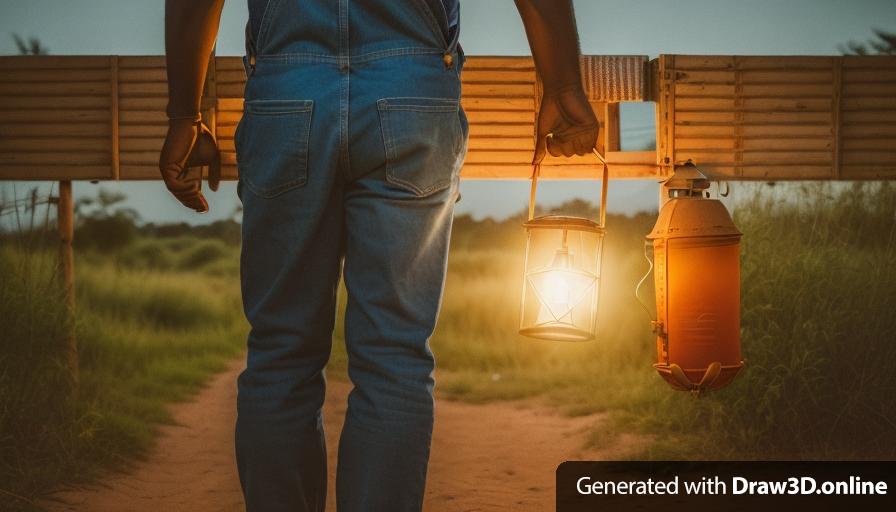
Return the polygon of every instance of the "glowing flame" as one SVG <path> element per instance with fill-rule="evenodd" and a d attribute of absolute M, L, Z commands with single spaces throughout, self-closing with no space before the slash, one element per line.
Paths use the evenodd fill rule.
<path fill-rule="evenodd" d="M 573 266 L 573 257 L 566 248 L 559 248 L 550 266 L 531 273 L 528 278 L 540 302 L 537 324 L 541 325 L 550 324 L 560 324 L 573 325 L 572 312 L 576 307 L 589 293 L 596 282 L 596 276 Z"/>

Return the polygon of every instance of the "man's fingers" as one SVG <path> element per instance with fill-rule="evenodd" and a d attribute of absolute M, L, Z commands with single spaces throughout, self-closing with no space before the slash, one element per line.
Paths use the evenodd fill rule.
<path fill-rule="evenodd" d="M 575 153 L 575 149 L 573 141 L 568 140 L 560 142 L 560 149 L 562 154 L 566 157 L 572 157 Z"/>
<path fill-rule="evenodd" d="M 559 140 L 551 136 L 547 141 L 547 150 L 549 154 L 555 157 L 559 157 L 563 155 L 562 154 L 561 145 Z"/>
<path fill-rule="evenodd" d="M 187 207 L 199 212 L 208 212 L 208 204 L 201 192 L 201 169 L 192 166 L 205 165 L 218 158 L 217 148 L 214 139 L 208 129 L 203 124 L 198 130 L 196 125 L 191 122 L 184 123 L 171 121 L 169 125 L 168 133 L 160 155 L 159 168 L 167 189 L 174 195 L 176 199 Z M 202 144 L 197 148 L 196 140 L 201 140 Z"/>
<path fill-rule="evenodd" d="M 200 213 L 208 212 L 208 204 L 202 193 L 198 191 L 189 191 L 187 192 L 172 193 L 175 197 L 179 201 L 185 206 L 194 210 Z"/>
<path fill-rule="evenodd" d="M 185 167 L 180 173 L 177 178 L 179 182 L 186 183 L 193 185 L 197 187 L 201 187 L 202 173 L 202 167 Z"/>
<path fill-rule="evenodd" d="M 570 89 L 556 94 L 543 97 L 538 117 L 539 139 L 536 143 L 536 161 L 543 157 L 545 152 L 557 157 L 562 156 L 585 155 L 595 146 L 599 129 L 598 121 L 582 89 Z M 542 138 L 544 133 L 553 133 L 544 144 Z"/>
<path fill-rule="evenodd" d="M 208 170 L 208 183 L 209 187 L 213 192 L 218 190 L 221 177 L 221 168 L 220 157 L 216 157 L 209 165 Z"/>
<path fill-rule="evenodd" d="M 562 155 L 568 157 L 575 155 L 584 155 L 591 152 L 592 148 L 596 147 L 597 130 L 597 126 L 587 126 L 585 127 L 575 128 L 556 133 L 551 139 L 549 146 L 549 151 L 553 147 L 558 154 L 550 153 L 556 156 Z"/>
<path fill-rule="evenodd" d="M 556 157 L 563 156 L 568 157 L 575 154 L 575 147 L 572 140 L 562 138 L 558 136 L 550 136 L 547 141 L 547 150 L 551 155 Z"/>
<path fill-rule="evenodd" d="M 169 190 L 175 198 L 185 206 L 201 213 L 208 210 L 208 204 L 201 192 L 197 187 L 181 188 L 173 188 L 169 186 Z"/>
<path fill-rule="evenodd" d="M 594 146 L 593 142 L 589 143 L 586 138 L 580 138 L 575 139 L 574 143 L 575 153 L 580 156 L 588 154 Z"/>
<path fill-rule="evenodd" d="M 191 177 L 181 167 L 176 164 L 171 164 L 161 169 L 162 176 L 168 190 L 173 193 L 182 191 L 193 190 L 197 190 L 199 184 L 195 177 Z"/>
<path fill-rule="evenodd" d="M 208 204 L 201 192 L 201 176 L 189 169 L 184 169 L 176 164 L 170 164 L 160 169 L 167 189 L 175 196 L 175 198 L 185 206 L 201 213 L 208 211 Z"/>
<path fill-rule="evenodd" d="M 583 126 L 571 127 L 555 133 L 554 138 L 560 141 L 572 141 L 581 139 L 592 144 L 596 141 L 598 133 L 598 125 L 593 124 Z"/>

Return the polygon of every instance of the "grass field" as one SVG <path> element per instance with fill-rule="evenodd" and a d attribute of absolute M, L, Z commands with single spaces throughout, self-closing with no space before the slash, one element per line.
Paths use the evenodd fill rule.
<path fill-rule="evenodd" d="M 643 239 L 655 220 L 655 214 L 609 217 L 597 342 L 556 344 L 517 336 L 524 236 L 519 217 L 500 222 L 457 218 L 442 316 L 432 343 L 437 360 L 437 391 L 442 397 L 478 402 L 535 397 L 574 415 L 608 412 L 613 428 L 592 435 L 594 445 L 614 443 L 618 432 L 639 431 L 655 440 L 640 458 L 731 458 L 882 459 L 896 457 L 896 406 L 890 397 L 896 386 L 894 333 L 896 329 L 896 186 L 868 184 L 837 191 L 824 185 L 789 188 L 756 186 L 757 194 L 737 207 L 734 220 L 745 234 L 742 244 L 742 343 L 748 369 L 732 386 L 698 400 L 670 389 L 650 368 L 655 352 L 646 315 L 633 296 L 634 285 L 644 272 Z M 143 453 L 152 441 L 154 426 L 169 420 L 164 405 L 189 396 L 210 375 L 242 351 L 246 332 L 238 295 L 238 246 L 231 236 L 214 236 L 181 228 L 144 229 L 110 253 L 83 239 L 76 255 L 77 323 L 82 382 L 77 396 L 70 400 L 63 348 L 66 317 L 54 278 L 55 255 L 46 246 L 6 240 L 0 246 L 0 441 L 0 509 L 27 508 L 28 501 L 59 483 L 90 479 L 99 468 L 124 464 Z M 344 376 L 346 363 L 341 325 L 337 322 L 330 375 Z M 564 212 L 593 215 L 586 203 L 566 204 Z M 652 287 L 641 291 L 649 302 Z"/>

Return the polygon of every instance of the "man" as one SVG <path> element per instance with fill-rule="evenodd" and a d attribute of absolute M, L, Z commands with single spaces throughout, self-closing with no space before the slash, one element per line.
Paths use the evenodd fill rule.
<path fill-rule="evenodd" d="M 463 53 L 458 43 L 458 0 L 249 0 L 244 114 L 235 138 L 240 178 L 237 191 L 243 203 L 241 281 L 245 314 L 250 324 L 247 366 L 238 379 L 237 464 L 248 511 L 324 511 L 327 471 L 321 414 L 340 272 L 349 295 L 344 328 L 352 390 L 339 447 L 336 501 L 340 511 L 420 511 L 422 506 L 433 419 L 433 357 L 427 343 L 435 327 L 445 274 L 452 217 L 467 140 L 468 123 L 459 102 Z M 208 210 L 198 179 L 186 170 L 215 158 L 214 142 L 200 122 L 199 105 L 207 62 L 216 36 L 223 0 L 166 0 L 166 44 L 169 82 L 169 130 L 159 164 L 168 189 L 186 206 L 200 212 Z M 580 85 L 577 36 L 571 0 L 516 0 L 544 88 L 534 162 L 546 153 L 568 155 L 589 153 L 597 140 L 597 124 Z"/>

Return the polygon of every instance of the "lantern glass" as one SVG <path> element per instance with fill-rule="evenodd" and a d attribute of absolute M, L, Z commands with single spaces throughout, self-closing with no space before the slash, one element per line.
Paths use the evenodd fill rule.
<path fill-rule="evenodd" d="M 527 247 L 522 299 L 520 333 L 528 337 L 565 341 L 586 341 L 594 338 L 596 333 L 596 320 L 600 283 L 600 267 L 604 229 L 591 220 L 575 217 L 547 216 L 532 219 L 525 224 L 527 232 Z"/>

